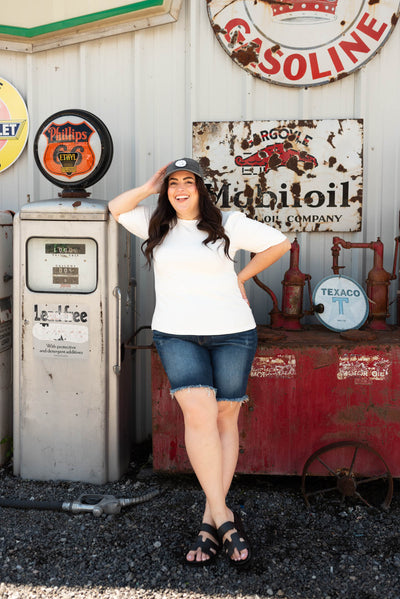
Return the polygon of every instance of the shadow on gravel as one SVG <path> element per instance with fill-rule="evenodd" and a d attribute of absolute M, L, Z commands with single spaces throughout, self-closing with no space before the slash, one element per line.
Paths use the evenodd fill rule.
<path fill-rule="evenodd" d="M 198 531 L 203 505 L 202 493 L 193 476 L 156 475 L 144 454 L 142 463 L 134 464 L 131 472 L 118 482 L 97 487 L 80 483 L 23 481 L 14 477 L 9 468 L 0 469 L 0 496 L 42 500 L 74 500 L 84 493 L 102 493 L 122 497 L 138 496 L 158 487 L 162 492 L 151 501 L 123 509 L 120 514 L 96 518 L 92 515 L 32 510 L 0 509 L 0 597 L 158 597 L 225 596 L 318 599 L 400 599 L 400 484 L 396 481 L 390 511 L 369 508 L 358 502 L 341 502 L 339 498 L 316 499 L 308 510 L 301 493 L 299 477 L 236 476 L 229 496 L 230 505 L 239 508 L 253 543 L 254 561 L 249 571 L 236 571 L 221 554 L 211 567 L 191 568 L 184 564 L 184 555 Z"/>

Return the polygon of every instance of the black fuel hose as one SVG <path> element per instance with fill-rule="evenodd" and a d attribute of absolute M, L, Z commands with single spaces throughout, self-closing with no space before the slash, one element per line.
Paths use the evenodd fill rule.
<path fill-rule="evenodd" d="M 31 500 L 9 499 L 0 498 L 0 507 L 10 508 L 25 509 L 51 510 L 56 511 L 63 511 L 63 501 L 39 501 Z"/>
<path fill-rule="evenodd" d="M 0 498 L 0 508 L 33 509 L 41 510 L 66 511 L 75 513 L 90 512 L 98 516 L 103 513 L 110 514 L 116 514 L 120 512 L 122 507 L 127 507 L 148 501 L 160 494 L 160 489 L 155 489 L 140 496 L 129 498 L 119 498 L 109 495 L 102 495 L 94 494 L 82 495 L 77 501 L 42 501 L 4 498 Z"/>

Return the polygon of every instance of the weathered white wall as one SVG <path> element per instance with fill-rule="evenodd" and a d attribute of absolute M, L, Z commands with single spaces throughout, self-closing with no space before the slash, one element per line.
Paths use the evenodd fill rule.
<path fill-rule="evenodd" d="M 191 154 L 191 125 L 193 121 L 230 120 L 364 118 L 364 179 L 363 224 L 361 233 L 339 234 L 347 240 L 370 242 L 380 236 L 385 245 L 385 268 L 391 272 L 395 238 L 398 234 L 400 202 L 398 169 L 400 149 L 400 79 L 396 73 L 400 52 L 400 30 L 398 25 L 380 53 L 355 74 L 335 83 L 307 89 L 290 88 L 269 84 L 253 77 L 237 66 L 221 48 L 210 27 L 205 0 L 185 0 L 177 23 L 28 55 L 0 50 L 0 75 L 12 83 L 25 97 L 31 121 L 31 131 L 26 149 L 20 159 L 0 176 L 0 210 L 11 209 L 15 211 L 30 197 L 31 201 L 55 197 L 59 190 L 51 185 L 36 168 L 33 156 L 33 140 L 38 127 L 51 114 L 65 108 L 83 108 L 98 115 L 109 127 L 114 143 L 114 160 L 106 176 L 90 190 L 94 198 L 111 198 L 123 190 L 142 182 L 160 166 L 177 157 Z M 297 235 L 300 246 L 300 269 L 312 275 L 312 285 L 331 272 L 332 233 L 301 233 Z M 151 432 L 150 362 L 149 353 L 144 350 L 137 352 L 137 438 L 143 438 Z M 137 280 L 137 325 L 150 324 L 154 300 L 152 276 L 144 267 L 138 244 L 134 244 L 136 259 L 135 276 Z M 341 250 L 341 260 L 346 266 L 344 273 L 363 283 L 372 264 L 372 252 L 368 250 Z M 267 323 L 271 300 L 252 282 L 247 285 L 258 323 Z M 280 295 L 281 282 L 289 260 L 285 257 L 263 280 Z M 391 301 L 396 297 L 397 281 L 391 284 Z M 395 322 L 395 307 L 393 303 L 391 322 Z"/>

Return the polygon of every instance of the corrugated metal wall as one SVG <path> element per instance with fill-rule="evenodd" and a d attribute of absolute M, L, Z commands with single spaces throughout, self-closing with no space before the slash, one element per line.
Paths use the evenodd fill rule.
<path fill-rule="evenodd" d="M 58 192 L 37 170 L 33 156 L 33 139 L 38 127 L 49 116 L 59 110 L 69 108 L 82 108 L 97 114 L 109 127 L 114 143 L 114 159 L 108 173 L 91 191 L 94 198 L 109 199 L 125 189 L 141 183 L 161 165 L 176 157 L 191 154 L 191 125 L 193 121 L 230 120 L 364 118 L 364 191 L 362 232 L 355 234 L 341 234 L 345 239 L 355 241 L 374 241 L 379 235 L 385 245 L 385 269 L 392 270 L 394 239 L 399 234 L 399 162 L 400 80 L 397 69 L 400 52 L 400 30 L 398 26 L 379 54 L 353 75 L 332 84 L 304 89 L 281 87 L 256 79 L 234 64 L 217 42 L 209 22 L 205 0 L 185 0 L 177 23 L 33 54 L 0 51 L 0 75 L 12 83 L 25 98 L 30 116 L 31 131 L 27 148 L 20 159 L 0 176 L 0 210 L 11 209 L 15 211 L 30 197 L 31 201 L 55 197 Z M 333 235 L 329 233 L 299 233 L 300 269 L 312 275 L 312 285 L 331 272 L 331 249 Z M 137 440 L 145 438 L 151 431 L 150 364 L 148 351 L 137 352 Z M 133 248 L 136 263 L 134 275 L 137 280 L 137 325 L 150 324 L 154 300 L 152 275 L 144 268 L 138 242 Z M 341 259 L 346 266 L 344 273 L 363 283 L 372 264 L 372 253 L 368 250 L 343 250 Z M 258 323 L 266 323 L 271 306 L 269 298 L 252 282 L 248 284 L 250 297 Z M 282 276 L 288 265 L 288 257 L 260 278 L 280 295 Z M 395 281 L 391 286 L 391 301 L 395 299 L 397 286 Z M 395 322 L 395 305 L 391 305 L 391 322 Z"/>

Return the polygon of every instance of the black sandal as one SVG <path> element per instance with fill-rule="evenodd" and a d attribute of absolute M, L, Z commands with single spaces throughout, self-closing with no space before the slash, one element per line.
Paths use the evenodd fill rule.
<path fill-rule="evenodd" d="M 196 539 L 188 551 L 196 551 L 200 548 L 201 552 L 209 556 L 207 560 L 197 560 L 189 561 L 186 557 L 185 560 L 186 564 L 193 566 L 203 566 L 208 565 L 214 561 L 218 552 L 220 548 L 220 545 L 208 537 L 204 539 L 201 533 L 205 532 L 211 535 L 216 539 L 218 539 L 218 533 L 216 529 L 212 526 L 206 523 L 202 523 L 198 537 Z"/>
<path fill-rule="evenodd" d="M 233 512 L 234 516 L 234 522 L 227 521 L 219 527 L 217 532 L 225 552 L 229 557 L 231 565 L 237 568 L 244 568 L 248 566 L 252 558 L 252 553 L 250 543 L 244 529 L 240 516 L 237 512 Z M 236 560 L 232 557 L 236 548 L 239 553 L 246 548 L 248 552 L 247 558 L 240 560 Z M 231 532 L 231 541 L 227 537 L 223 542 L 223 537 L 229 532 Z"/>

